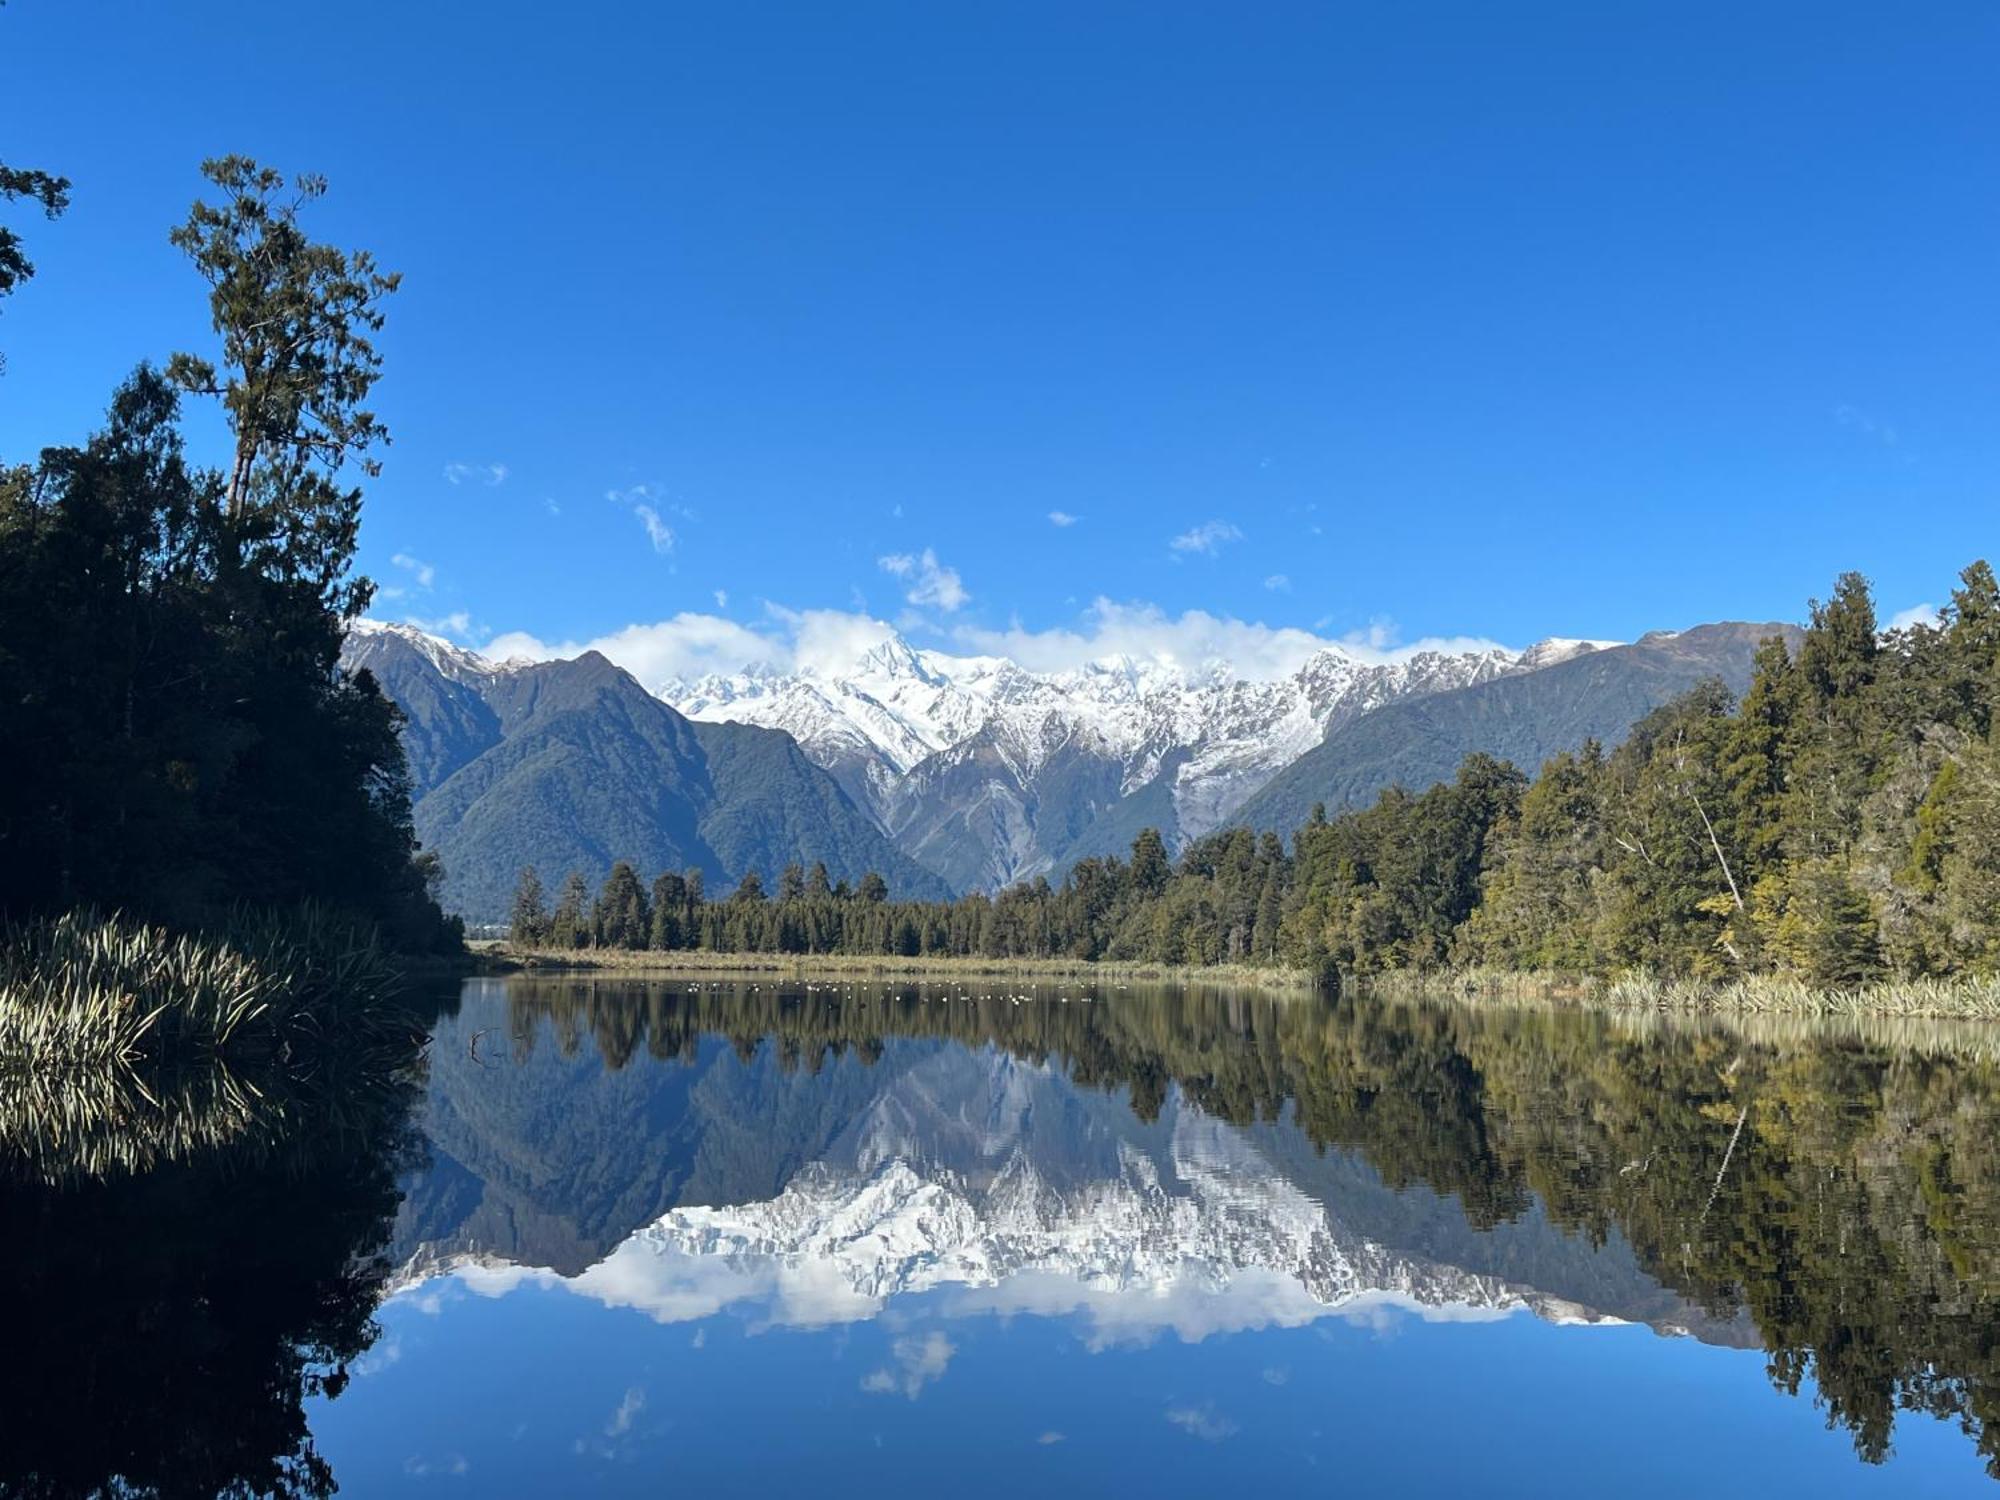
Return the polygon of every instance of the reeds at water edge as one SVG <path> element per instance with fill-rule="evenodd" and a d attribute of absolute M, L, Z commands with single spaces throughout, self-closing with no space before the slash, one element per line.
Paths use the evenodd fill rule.
<path fill-rule="evenodd" d="M 240 912 L 216 933 L 187 934 L 87 911 L 0 928 L 0 1165 L 39 1179 L 136 1171 L 226 1145 L 283 1139 L 308 1113 L 316 1123 L 361 1104 L 419 1057 L 422 1027 L 400 1000 L 401 973 L 368 931 L 314 908 L 278 913 Z"/>
<path fill-rule="evenodd" d="M 1369 976 L 1358 983 L 1366 991 L 1393 996 L 1447 996 L 1477 1001 L 1483 999 L 1527 1000 L 1595 1006 L 1618 1011 L 1693 1015 L 1912 1018 L 1966 1021 L 2000 1021 L 2000 977 L 1922 977 L 1820 989 L 1786 976 L 1754 975 L 1719 981 L 1665 976 L 1634 970 L 1610 978 L 1555 972 L 1518 972 L 1473 968 L 1432 973 L 1406 972 Z"/>

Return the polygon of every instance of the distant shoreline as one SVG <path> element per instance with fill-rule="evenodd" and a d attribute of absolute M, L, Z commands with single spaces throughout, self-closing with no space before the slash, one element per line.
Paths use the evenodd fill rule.
<path fill-rule="evenodd" d="M 1120 961 L 992 959 L 968 957 L 715 952 L 707 950 L 518 950 L 500 941 L 469 944 L 478 968 L 488 973 L 654 977 L 773 975 L 802 980 L 821 976 L 938 978 L 1011 977 L 1027 980 L 1251 987 L 1301 993 L 1332 987 L 1381 998 L 1553 1004 L 1617 1013 L 1648 1012 L 1689 1016 L 1833 1016 L 2000 1021 L 2000 979 L 1928 979 L 1885 981 L 1845 989 L 1819 990 L 1780 976 L 1756 976 L 1728 981 L 1673 979 L 1640 974 L 1607 977 L 1573 973 L 1468 969 L 1343 976 L 1339 986 L 1323 985 L 1305 969 L 1242 965 L 1182 966 Z"/>
<path fill-rule="evenodd" d="M 1307 970 L 1243 965 L 1181 966 L 1110 961 L 994 959 L 968 957 L 765 953 L 722 953 L 705 950 L 518 950 L 503 942 L 469 944 L 478 965 L 489 973 L 600 974 L 669 977 L 680 975 L 778 975 L 801 979 L 830 974 L 878 977 L 1016 977 L 1023 979 L 1169 983 L 1185 985 L 1238 985 L 1306 992 L 1320 987 Z"/>
<path fill-rule="evenodd" d="M 1860 1017 L 2000 1021 L 2000 978 L 1882 980 L 1845 988 L 1817 989 L 1790 978 L 1762 975 L 1723 981 L 1667 978 L 1639 973 L 1605 977 L 1574 973 L 1464 969 L 1429 972 L 1402 971 L 1351 978 L 1345 982 L 1357 992 L 1398 999 L 1446 998 L 1471 1003 L 1495 1001 L 1566 1005 L 1608 1011 L 1737 1017 L 1753 1015 Z"/>

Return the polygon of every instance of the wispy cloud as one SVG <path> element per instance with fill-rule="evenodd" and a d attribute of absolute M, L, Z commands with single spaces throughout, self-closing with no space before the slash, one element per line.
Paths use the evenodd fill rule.
<path fill-rule="evenodd" d="M 1888 620 L 1888 629 L 1904 629 L 1914 626 L 1935 626 L 1941 617 L 1935 604 L 1921 603 L 1897 612 Z"/>
<path fill-rule="evenodd" d="M 453 1453 L 434 1459 L 415 1454 L 405 1461 L 404 1472 L 414 1477 L 426 1477 L 434 1475 L 461 1476 L 469 1472 L 470 1462 L 463 1454 Z"/>
<path fill-rule="evenodd" d="M 504 484 L 509 475 L 509 468 L 503 463 L 477 463 L 454 461 L 444 465 L 443 476 L 447 482 L 455 486 L 473 483 L 494 487 Z"/>
<path fill-rule="evenodd" d="M 434 635 L 453 637 L 463 640 L 474 633 L 473 621 L 468 611 L 458 610 L 443 616 L 429 618 L 407 614 L 402 622 Z"/>
<path fill-rule="evenodd" d="M 635 1419 L 646 1406 L 647 1396 L 643 1387 L 634 1386 L 627 1390 L 605 1425 L 604 1432 L 607 1437 L 621 1436 L 630 1430 Z"/>
<path fill-rule="evenodd" d="M 674 550 L 676 539 L 674 531 L 661 514 L 661 498 L 656 487 L 648 484 L 639 484 L 628 487 L 608 489 L 605 493 L 606 500 L 631 511 L 657 553 L 665 554 Z M 686 514 L 684 508 L 676 507 L 677 513 Z"/>
<path fill-rule="evenodd" d="M 1081 518 L 1077 515 L 1060 510 L 1053 510 L 1048 513 L 1048 521 L 1057 528 L 1067 528 L 1076 525 Z"/>
<path fill-rule="evenodd" d="M 1834 409 L 1835 420 L 1843 427 L 1885 446 L 1894 447 L 1900 445 L 1901 435 L 1895 426 L 1849 404 L 1841 404 Z"/>
<path fill-rule="evenodd" d="M 860 1383 L 864 1391 L 881 1394 L 899 1392 L 914 1401 L 925 1385 L 942 1377 L 956 1351 L 955 1346 L 942 1332 L 933 1331 L 926 1335 L 898 1337 L 892 1345 L 893 1368 L 886 1366 L 867 1374 Z"/>
<path fill-rule="evenodd" d="M 1263 582 L 1263 586 L 1267 591 L 1276 592 L 1289 592 L 1291 588 L 1291 581 L 1288 575 L 1281 573 L 1268 576 Z"/>
<path fill-rule="evenodd" d="M 878 566 L 885 572 L 904 582 L 906 586 L 905 598 L 911 605 L 935 607 L 946 613 L 955 612 L 969 602 L 970 596 L 956 570 L 941 563 L 932 549 L 927 547 L 919 554 L 891 554 L 878 558 Z"/>
<path fill-rule="evenodd" d="M 1197 1406 L 1170 1407 L 1164 1415 L 1167 1421 L 1203 1441 L 1220 1442 L 1236 1434 L 1240 1429 L 1236 1422 L 1220 1414 L 1210 1402 Z"/>
<path fill-rule="evenodd" d="M 428 589 L 434 584 L 436 571 L 435 566 L 404 552 L 398 552 L 390 558 L 392 565 L 411 575 L 419 588 Z"/>
<path fill-rule="evenodd" d="M 655 551 L 663 554 L 671 551 L 675 543 L 675 533 L 661 518 L 656 510 L 648 504 L 640 503 L 633 506 L 633 512 L 647 535 Z"/>
<path fill-rule="evenodd" d="M 1180 555 L 1214 555 L 1225 545 L 1242 539 L 1243 534 L 1237 526 L 1227 521 L 1217 519 L 1202 523 L 1171 538 L 1168 544 L 1171 551 Z"/>

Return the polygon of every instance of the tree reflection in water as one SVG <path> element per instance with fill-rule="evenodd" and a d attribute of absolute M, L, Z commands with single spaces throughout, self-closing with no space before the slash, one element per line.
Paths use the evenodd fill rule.
<path fill-rule="evenodd" d="M 1216 991 L 1138 991 L 1083 1005 L 910 987 L 516 982 L 508 988 L 516 1054 L 550 1043 L 574 1053 L 587 1037 L 614 1071 L 638 1058 L 692 1058 L 703 1035 L 722 1035 L 746 1058 L 767 1045 L 785 1067 L 813 1070 L 840 1053 L 871 1060 L 892 1037 L 933 1037 L 1059 1063 L 1081 1084 L 1126 1091 L 1135 1114 L 1150 1119 L 1171 1087 L 1213 1116 L 1301 1134 L 1313 1149 L 1357 1151 L 1390 1187 L 1450 1194 L 1475 1230 L 1510 1224 L 1537 1207 L 1559 1228 L 1597 1247 L 1615 1236 L 1630 1244 L 1648 1275 L 1720 1322 L 1751 1320 L 1779 1389 L 1813 1394 L 1869 1462 L 1886 1458 L 1898 1410 L 1956 1418 L 2000 1475 L 2000 1032 L 1925 1023 L 1831 1024 L 1752 1019 L 1731 1025 L 1552 1008 L 1266 998 Z"/>
<path fill-rule="evenodd" d="M 383 1254 L 398 1200 L 397 1173 L 412 1157 L 418 1037 L 399 1059 L 377 1055 L 333 1071 L 337 1089 L 297 1091 L 283 1077 L 170 1079 L 75 1079 L 0 1098 L 10 1116 L 0 1123 L 0 1277 L 11 1297 L 10 1354 L 0 1365 L 0 1494 L 46 1497 L 101 1494 L 324 1496 L 337 1487 L 307 1428 L 306 1401 L 338 1393 L 377 1333 L 372 1318 L 389 1268 Z"/>

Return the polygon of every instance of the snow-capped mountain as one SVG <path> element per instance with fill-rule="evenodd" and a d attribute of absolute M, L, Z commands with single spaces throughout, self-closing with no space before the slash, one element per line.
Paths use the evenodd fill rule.
<path fill-rule="evenodd" d="M 1331 645 L 1277 680 L 1249 680 L 1224 661 L 1187 665 L 1111 656 L 1072 670 L 1034 673 L 1002 658 L 921 650 L 893 636 L 852 660 L 785 673 L 751 672 L 661 683 L 654 690 L 691 719 L 735 721 L 785 729 L 909 852 L 960 887 L 992 887 L 1055 870 L 1082 854 L 1117 850 L 1146 822 L 1180 842 L 1220 826 L 1260 787 L 1337 727 L 1383 704 L 1552 666 L 1610 643 L 1551 639 L 1525 651 L 1423 652 L 1375 663 Z M 1135 798 L 1143 805 L 1129 817 L 1105 816 Z"/>
<path fill-rule="evenodd" d="M 705 727 L 738 724 L 788 733 L 811 764 L 828 773 L 895 848 L 957 890 L 992 889 L 1043 874 L 1057 877 L 1080 857 L 1123 852 L 1143 827 L 1157 827 L 1175 847 L 1227 823 L 1246 802 L 1334 731 L 1388 704 L 1541 671 L 1612 643 L 1552 639 L 1527 650 L 1423 651 L 1381 662 L 1329 645 L 1278 679 L 1248 677 L 1227 662 L 1108 656 L 1065 671 L 1030 671 L 1005 658 L 922 650 L 892 633 L 843 658 L 823 658 L 787 673 L 763 670 L 642 684 L 655 698 Z M 342 659 L 351 668 L 368 667 L 406 713 L 405 742 L 419 794 L 439 785 L 506 736 L 497 709 L 531 691 L 540 668 L 526 660 L 496 661 L 410 625 L 354 620 Z"/>
<path fill-rule="evenodd" d="M 415 651 L 447 679 L 468 686 L 479 686 L 502 674 L 532 665 L 519 659 L 496 663 L 477 651 L 457 645 L 412 625 L 363 617 L 349 620 L 342 660 L 351 667 L 372 665 L 384 652 L 401 645 Z"/>

